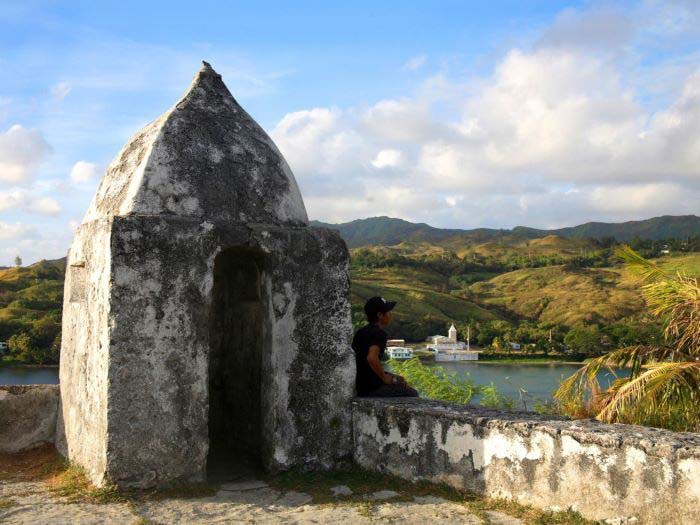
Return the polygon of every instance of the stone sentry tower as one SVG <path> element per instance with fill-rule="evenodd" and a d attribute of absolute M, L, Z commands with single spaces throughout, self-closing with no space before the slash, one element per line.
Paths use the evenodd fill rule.
<path fill-rule="evenodd" d="M 272 471 L 298 466 L 328 467 L 349 454 L 351 437 L 349 403 L 354 387 L 354 363 L 350 349 L 349 258 L 346 245 L 335 231 L 309 227 L 304 203 L 292 172 L 271 139 L 236 102 L 217 73 L 205 62 L 185 96 L 170 110 L 136 134 L 108 168 L 70 248 L 65 289 L 60 378 L 63 420 L 58 445 L 64 454 L 85 468 L 95 484 L 114 483 L 123 487 L 149 487 L 177 481 L 203 481 L 209 467 L 240 459 Z"/>

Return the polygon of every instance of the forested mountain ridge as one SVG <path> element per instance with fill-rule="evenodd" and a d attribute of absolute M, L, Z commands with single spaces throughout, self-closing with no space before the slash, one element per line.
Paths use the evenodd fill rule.
<path fill-rule="evenodd" d="M 569 238 L 550 235 L 535 238 L 494 230 L 476 231 L 468 241 L 452 232 L 390 219 L 395 228 L 381 233 L 388 243 L 404 226 L 413 230 L 412 238 L 387 246 L 367 246 L 351 249 L 351 295 L 353 322 L 356 326 L 365 322 L 361 307 L 370 296 L 380 295 L 399 302 L 390 331 L 392 336 L 417 341 L 436 333 L 444 333 L 452 322 L 463 333 L 470 327 L 473 341 L 486 346 L 497 340 L 530 343 L 552 342 L 574 348 L 583 353 L 600 350 L 602 341 L 609 348 L 617 344 L 643 342 L 659 332 L 641 316 L 645 310 L 638 280 L 622 268 L 614 255 L 615 244 L 588 238 Z M 0 269 L 0 341 L 10 341 L 10 355 L 5 357 L 6 362 L 55 363 L 58 358 L 65 258 L 52 261 L 40 261 L 30 266 Z M 649 241 L 637 241 L 639 252 L 648 257 L 659 257 L 658 262 L 668 270 L 700 276 L 700 250 L 687 244 L 674 248 L 672 240 L 653 244 Z M 421 241 L 433 233 L 443 236 L 440 242 Z"/>
<path fill-rule="evenodd" d="M 400 219 L 383 216 L 356 220 L 335 225 L 312 220 L 310 225 L 326 227 L 337 230 L 351 248 L 365 246 L 389 246 L 405 242 L 453 243 L 460 242 L 468 243 L 483 242 L 497 238 L 508 237 L 522 239 L 535 239 L 553 235 L 566 238 L 592 238 L 597 239 L 614 238 L 618 241 L 628 241 L 636 237 L 649 240 L 658 240 L 671 238 L 680 239 L 700 237 L 700 217 L 694 215 L 674 216 L 667 215 L 644 220 L 615 223 L 591 222 L 575 226 L 549 230 L 518 226 L 511 230 L 482 228 L 472 229 L 445 229 L 433 227 L 424 223 L 414 223 Z"/>

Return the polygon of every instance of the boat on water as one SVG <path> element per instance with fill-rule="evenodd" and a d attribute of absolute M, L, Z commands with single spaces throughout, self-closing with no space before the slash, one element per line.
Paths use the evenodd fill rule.
<path fill-rule="evenodd" d="M 391 359 L 399 359 L 397 360 L 409 359 L 413 357 L 413 349 L 406 347 L 393 346 L 391 347 L 387 347 L 387 353 Z"/>

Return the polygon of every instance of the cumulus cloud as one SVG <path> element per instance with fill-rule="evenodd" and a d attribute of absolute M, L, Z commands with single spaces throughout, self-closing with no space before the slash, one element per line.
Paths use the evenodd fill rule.
<path fill-rule="evenodd" d="M 71 169 L 70 173 L 70 177 L 72 181 L 79 184 L 87 182 L 94 178 L 97 171 L 97 165 L 93 163 L 87 162 L 82 160 L 75 163 Z"/>
<path fill-rule="evenodd" d="M 421 68 L 425 64 L 427 60 L 427 56 L 423 54 L 412 57 L 403 64 L 402 69 L 406 71 L 415 71 Z"/>
<path fill-rule="evenodd" d="M 27 129 L 20 125 L 14 125 L 5 132 L 0 132 L 0 181 L 12 183 L 24 182 L 29 179 L 38 166 L 42 163 L 51 151 L 49 145 L 38 130 Z"/>
<path fill-rule="evenodd" d="M 425 81 L 431 89 L 421 89 L 413 96 L 383 100 L 367 107 L 321 108 L 286 115 L 272 133 L 295 172 L 306 196 L 310 215 L 323 219 L 347 220 L 368 215 L 390 214 L 445 225 L 513 225 L 521 223 L 543 226 L 557 226 L 592 220 L 642 218 L 660 213 L 696 213 L 700 183 L 700 66 L 676 87 L 677 95 L 663 108 L 649 108 L 643 103 L 644 95 L 627 85 L 617 63 L 565 42 L 562 31 L 568 27 L 568 37 L 577 34 L 565 16 L 546 38 L 551 43 L 557 34 L 561 45 L 537 46 L 530 50 L 514 49 L 505 54 L 488 77 L 477 79 L 471 88 L 442 78 Z M 453 112 L 440 112 L 443 107 L 458 108 Z M 444 87 L 437 95 L 434 86 Z M 356 198 L 346 197 L 349 190 Z"/>
<path fill-rule="evenodd" d="M 556 18 L 553 24 L 544 30 L 538 42 L 538 46 L 572 49 L 588 49 L 609 51 L 616 50 L 630 42 L 636 32 L 637 26 L 633 17 L 628 11 L 612 7 L 602 7 L 582 11 L 572 8 L 563 10 Z"/>
<path fill-rule="evenodd" d="M 22 207 L 26 204 L 26 192 L 22 190 L 12 190 L 14 191 L 0 192 L 0 212 L 16 209 Z"/>
<path fill-rule="evenodd" d="M 0 221 L 0 241 L 4 241 L 22 239 L 31 238 L 37 236 L 37 231 L 34 226 L 21 223 L 8 223 Z"/>
<path fill-rule="evenodd" d="M 53 259 L 65 256 L 72 237 L 71 231 L 63 224 L 56 224 L 54 221 L 36 226 L 22 223 L 8 223 L 0 222 L 0 264 L 7 265 L 12 264 L 15 256 L 19 255 L 23 260 L 24 264 L 30 264 L 41 259 Z"/>
<path fill-rule="evenodd" d="M 61 207 L 55 199 L 47 197 L 36 199 L 31 201 L 28 208 L 33 212 L 38 214 L 45 215 L 53 216 L 61 214 Z"/>
<path fill-rule="evenodd" d="M 647 0 L 642 10 L 641 15 L 650 31 L 659 35 L 670 35 L 676 37 L 680 35 L 686 35 L 697 36 L 700 32 L 700 7 L 697 0 Z"/>
<path fill-rule="evenodd" d="M 62 210 L 60 205 L 54 198 L 48 197 L 37 197 L 30 191 L 22 189 L 12 189 L 14 190 L 0 192 L 0 212 L 3 212 L 16 210 L 34 214 L 52 216 L 60 214 Z"/>
<path fill-rule="evenodd" d="M 388 168 L 394 168 L 401 165 L 403 158 L 401 151 L 394 149 L 383 149 L 377 153 L 376 157 L 371 162 L 374 167 L 379 169 Z"/>

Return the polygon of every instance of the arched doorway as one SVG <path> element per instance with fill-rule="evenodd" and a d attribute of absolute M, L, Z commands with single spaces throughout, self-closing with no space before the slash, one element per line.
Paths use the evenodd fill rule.
<path fill-rule="evenodd" d="M 262 434 L 262 394 L 261 390 L 263 361 L 265 311 L 263 305 L 263 292 L 264 253 L 246 248 L 230 248 L 221 252 L 215 259 L 210 322 L 209 395 L 209 451 L 207 465 L 209 476 L 220 478 L 237 471 L 261 468 Z"/>

